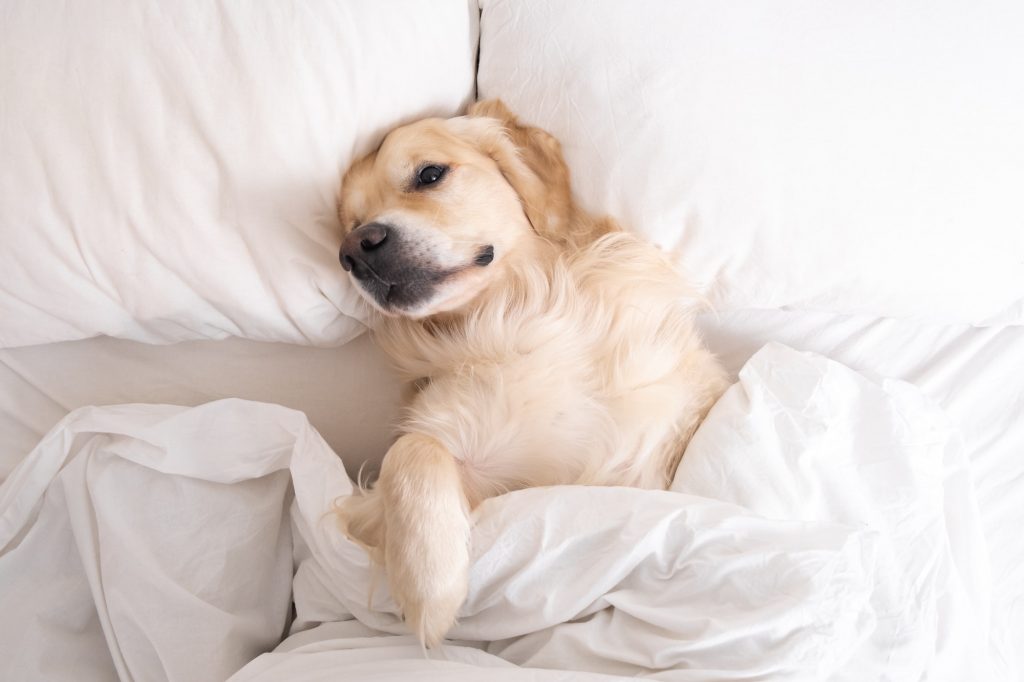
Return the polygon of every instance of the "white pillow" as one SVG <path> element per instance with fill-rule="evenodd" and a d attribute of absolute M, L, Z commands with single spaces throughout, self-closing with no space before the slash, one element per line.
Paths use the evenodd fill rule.
<path fill-rule="evenodd" d="M 478 11 L 469 0 L 318 3 L 105 2 L 68 4 L 57 0 L 5 1 L 0 29 L 0 150 L 0 346 L 13 346 L 106 334 L 151 342 L 228 336 L 328 345 L 342 343 L 360 330 L 353 316 L 357 299 L 338 265 L 334 202 L 340 174 L 355 155 L 369 150 L 392 126 L 426 115 L 453 115 L 473 97 Z"/>
<path fill-rule="evenodd" d="M 717 2 L 710 0 L 620 2 L 612 0 L 482 0 L 479 98 L 500 97 L 528 121 L 547 128 L 563 141 L 579 198 L 591 209 L 608 212 L 680 255 L 691 276 L 707 286 L 712 303 L 721 310 L 784 307 L 974 323 L 1024 322 L 1024 40 L 1024 4 L 1010 0 L 920 2 L 873 0 L 851 3 L 800 0 Z"/>

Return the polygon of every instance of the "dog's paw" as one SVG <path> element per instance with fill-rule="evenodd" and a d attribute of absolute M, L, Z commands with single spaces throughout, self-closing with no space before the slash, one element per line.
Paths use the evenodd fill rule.
<path fill-rule="evenodd" d="M 430 595 L 417 595 L 409 594 L 395 595 L 407 624 L 427 648 L 433 648 L 439 645 L 456 622 L 459 610 L 465 599 L 467 591 L 465 578 L 462 577 Z"/>
<path fill-rule="evenodd" d="M 468 543 L 469 525 L 465 516 L 455 516 L 445 521 L 439 517 L 434 517 L 433 531 L 428 533 L 404 532 L 401 538 L 389 537 L 387 547 L 388 580 L 391 593 L 407 624 L 426 647 L 436 647 L 455 623 L 459 610 L 467 595 L 468 589 L 469 549 Z M 423 530 L 423 524 L 413 524 L 416 531 Z"/>
<path fill-rule="evenodd" d="M 397 441 L 385 458 L 378 485 L 383 494 L 386 523 L 385 562 L 391 594 L 401 609 L 407 623 L 426 646 L 437 646 L 455 622 L 458 611 L 467 594 L 471 521 L 459 468 L 453 457 L 432 439 L 408 434 Z"/>
<path fill-rule="evenodd" d="M 453 508 L 450 515 L 443 514 L 435 505 L 429 515 L 432 524 L 390 525 L 386 554 L 389 587 L 396 603 L 400 608 L 406 622 L 427 648 L 438 645 L 456 621 L 459 610 L 468 593 L 469 549 L 469 520 L 458 507 Z"/>

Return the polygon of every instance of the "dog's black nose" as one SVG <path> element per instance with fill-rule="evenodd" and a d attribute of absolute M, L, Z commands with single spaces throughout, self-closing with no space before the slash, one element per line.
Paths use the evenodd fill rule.
<path fill-rule="evenodd" d="M 387 240 L 388 234 L 388 230 L 386 226 L 378 223 L 370 223 L 361 226 L 354 230 L 350 236 L 354 240 L 358 240 L 360 248 L 364 251 L 368 252 L 380 248 Z"/>
<path fill-rule="evenodd" d="M 347 235 L 342 245 L 339 255 L 339 259 L 344 270 L 352 272 L 356 277 L 361 279 L 365 274 L 367 259 L 380 255 L 378 251 L 387 245 L 389 231 L 388 226 L 378 223 L 368 223 L 357 228 Z"/>

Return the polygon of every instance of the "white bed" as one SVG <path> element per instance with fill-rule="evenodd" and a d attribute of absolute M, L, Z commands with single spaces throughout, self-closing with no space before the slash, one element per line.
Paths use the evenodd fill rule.
<path fill-rule="evenodd" d="M 4 462 L 8 472 L 55 423 L 79 406 L 130 403 L 196 405 L 230 396 L 280 404 L 303 411 L 353 473 L 363 461 L 373 463 L 381 457 L 392 437 L 391 425 L 398 412 L 399 387 L 380 354 L 365 335 L 339 349 L 317 349 L 234 340 L 187 342 L 166 347 L 106 338 L 0 351 L 0 371 L 13 379 L 2 382 Z M 1016 644 L 1024 635 L 1024 539 L 1019 532 L 1021 487 L 1024 482 L 1024 420 L 1020 420 L 1024 383 L 1018 371 L 1024 346 L 1024 327 L 978 328 L 962 325 L 928 325 L 891 319 L 770 311 L 754 311 L 701 317 L 708 342 L 733 374 L 763 345 L 773 341 L 828 356 L 863 373 L 912 381 L 947 411 L 962 433 L 971 463 L 985 543 L 991 558 L 993 647 L 1006 680 L 1012 679 L 1020 666 Z M 304 638 L 335 641 L 339 635 L 329 628 Z"/>
<path fill-rule="evenodd" d="M 601 622 L 639 613 L 648 583 L 631 596 L 586 593 L 586 581 L 536 602 L 559 565 L 589 560 L 613 573 L 603 556 L 541 548 L 524 559 L 530 529 L 509 520 L 514 512 L 569 545 L 589 532 L 574 519 L 587 512 L 646 538 L 623 577 L 676 550 L 699 561 L 701 544 L 671 544 L 676 497 L 643 498 L 637 491 L 564 491 L 582 508 L 565 510 L 545 491 L 496 500 L 480 518 L 478 581 L 505 588 L 471 602 L 445 660 L 425 660 L 383 596 L 370 600 L 365 554 L 309 521 L 363 464 L 374 467 L 393 437 L 401 387 L 363 329 L 359 300 L 338 267 L 333 193 L 344 167 L 397 123 L 428 115 L 454 115 L 475 97 L 501 96 L 516 112 L 560 137 L 583 203 L 613 214 L 675 254 L 719 312 L 699 317 L 709 345 L 734 376 L 760 350 L 780 344 L 828 358 L 870 396 L 886 377 L 911 382 L 950 418 L 939 430 L 968 462 L 925 491 L 944 489 L 945 566 L 956 564 L 964 587 L 906 602 L 937 629 L 929 644 L 909 625 L 884 680 L 1024 680 L 1024 241 L 1024 81 L 1019 76 L 1024 12 L 1010 0 L 860 3 L 857 7 L 793 1 L 740 3 L 487 0 L 246 8 L 224 3 L 142 4 L 109 0 L 90 8 L 46 0 L 8 0 L 0 33 L 0 149 L 0 483 L 0 618 L 0 638 L 18 642 L 19 656 L 0 656 L 3 679 L 222 679 L 255 657 L 237 679 L 481 679 L 596 679 L 616 674 L 697 680 L 735 663 L 731 679 L 883 679 L 880 662 L 855 647 L 872 637 L 865 606 L 885 583 L 871 567 L 871 518 L 829 516 L 828 505 L 776 498 L 774 507 L 719 482 L 691 501 L 696 536 L 734 518 L 744 533 L 722 576 L 749 576 L 738 557 L 769 537 L 793 551 L 782 558 L 802 567 L 816 551 L 836 568 L 827 580 L 779 569 L 777 591 L 797 596 L 790 611 L 750 608 L 770 632 L 763 649 L 743 647 L 740 611 L 714 601 L 724 583 L 708 579 L 707 629 L 676 637 L 661 658 L 651 629 L 624 629 L 613 646 Z M 81 530 L 101 527 L 145 555 L 162 550 L 134 531 L 175 516 L 198 525 L 195 547 L 252 531 L 251 543 L 283 543 L 272 557 L 206 576 L 232 604 L 219 617 L 197 608 L 166 619 L 131 556 Z M 185 458 L 164 463 L 188 481 L 167 485 L 130 467 L 108 480 L 110 454 L 162 466 L 141 435 L 157 414 L 190 422 L 205 415 L 168 406 L 202 406 L 227 397 L 259 402 L 208 405 L 224 421 L 205 425 L 228 444 L 208 450 L 201 430 L 181 433 Z M 248 528 L 207 482 L 248 490 L 258 529 Z M 802 462 L 791 472 L 842 499 L 841 476 Z M 109 499 L 137 505 L 124 523 L 89 481 L 134 481 L 139 490 L 108 490 Z M 150 495 L 211 505 L 208 521 L 184 503 L 154 515 L 140 501 Z M 78 596 L 80 608 L 32 607 L 55 584 Z M 874 417 L 852 404 L 827 406 L 854 433 Z M 847 453 L 852 457 L 912 456 L 895 435 L 880 452 Z M 57 480 L 39 508 L 24 483 Z M 877 483 L 871 492 L 898 500 L 914 486 Z M 258 466 L 260 437 L 278 442 L 280 452 Z M 18 547 L 37 547 L 48 562 L 30 577 L 31 556 Z M 766 645 L 791 625 L 795 647 Z M 811 523 L 803 534 L 772 524 L 787 519 Z M 824 593 L 846 595 L 845 620 Z M 45 532 L 79 543 L 47 546 Z M 165 565 L 183 552 L 171 536 Z M 721 642 L 747 654 L 722 659 Z M 932 539 L 933 523 L 907 544 Z M 708 433 L 729 432 L 720 414 Z M 722 510 L 725 499 L 756 513 Z M 293 599 L 301 620 L 287 631 Z M 256 418 L 250 433 L 231 419 Z M 521 575 L 518 594 L 502 580 Z M 925 425 L 905 425 L 927 442 Z M 99 437 L 77 438 L 76 424 Z"/>

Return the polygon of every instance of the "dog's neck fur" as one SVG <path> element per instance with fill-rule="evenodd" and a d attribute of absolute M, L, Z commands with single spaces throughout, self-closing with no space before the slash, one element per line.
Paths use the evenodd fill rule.
<path fill-rule="evenodd" d="M 437 314 L 415 321 L 429 328 L 446 327 L 460 327 L 482 309 L 493 304 L 496 297 L 508 300 L 510 293 L 520 292 L 540 277 L 547 279 L 558 259 L 568 252 L 567 245 L 542 238 L 535 235 L 529 238 L 527 244 L 521 245 L 498 265 L 506 271 L 505 277 L 496 277 L 494 283 L 485 288 L 466 304 L 455 310 Z"/>
<path fill-rule="evenodd" d="M 507 485 L 513 474 L 525 477 L 509 488 L 567 482 L 664 487 L 670 479 L 684 445 L 704 412 L 724 386 L 724 377 L 693 331 L 692 312 L 695 300 L 678 273 L 656 249 L 622 232 L 573 247 L 536 238 L 536 250 L 522 249 L 495 290 L 485 290 L 461 311 L 422 320 L 387 318 L 376 330 L 376 338 L 408 385 L 407 412 L 401 429 L 433 434 L 461 461 L 474 461 L 474 429 L 438 428 L 439 408 L 422 398 L 443 383 L 446 396 L 460 395 L 453 403 L 485 411 L 488 403 L 502 404 L 494 394 L 510 389 L 528 413 L 531 403 L 547 405 L 548 410 L 524 419 L 548 421 L 557 413 L 557 424 L 536 425 L 522 433 L 538 442 L 512 441 L 501 446 L 533 454 L 504 458 L 520 467 L 503 476 L 475 476 L 473 465 L 466 467 L 467 489 L 485 497 L 498 491 L 487 485 Z M 501 439 L 505 420 L 493 415 L 489 423 L 480 414 L 473 424 Z M 559 452 L 558 464 L 526 465 L 523 461 L 544 452 Z M 467 442 L 445 442 L 443 438 L 466 438 Z M 442 419 L 461 419 L 455 413 Z"/>
<path fill-rule="evenodd" d="M 459 310 L 429 317 L 421 322 L 430 325 L 460 325 L 482 308 L 492 304 L 496 296 L 505 301 L 509 300 L 509 288 L 525 293 L 529 287 L 535 287 L 540 279 L 549 281 L 556 263 L 584 249 L 605 234 L 621 231 L 621 227 L 608 217 L 595 218 L 573 204 L 569 208 L 565 219 L 569 226 L 559 226 L 559 234 L 551 237 L 535 232 L 528 238 L 527 244 L 521 245 L 509 256 L 504 264 L 510 276 L 506 279 L 498 278 L 499 282 L 487 288 Z"/>
<path fill-rule="evenodd" d="M 409 358 L 408 348 L 437 348 L 440 337 L 465 339 L 471 332 L 468 328 L 485 312 L 526 305 L 528 299 L 535 302 L 549 291 L 556 268 L 606 234 L 622 231 L 619 225 L 607 217 L 596 218 L 573 206 L 570 220 L 571 226 L 557 239 L 533 233 L 501 262 L 498 266 L 506 269 L 507 276 L 495 278 L 495 284 L 487 287 L 460 308 L 417 319 L 402 317 L 378 317 L 372 326 L 378 342 L 391 357 L 403 379 L 408 382 L 417 382 L 452 368 L 452 360 L 434 355 L 433 359 L 441 363 L 431 367 L 425 352 L 421 358 Z"/>

